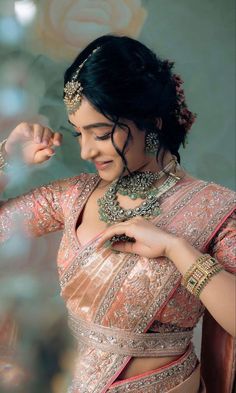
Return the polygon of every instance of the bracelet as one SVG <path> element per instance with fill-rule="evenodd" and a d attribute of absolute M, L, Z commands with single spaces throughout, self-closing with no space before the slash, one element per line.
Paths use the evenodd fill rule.
<path fill-rule="evenodd" d="M 203 289 L 213 276 L 223 270 L 223 267 L 218 263 L 216 259 L 212 257 L 208 254 L 204 254 L 199 257 L 190 267 L 183 277 L 181 282 L 184 287 L 191 293 L 195 295 L 198 299 Z"/>
<path fill-rule="evenodd" d="M 6 158 L 5 144 L 7 140 L 8 139 L 6 139 L 1 142 L 0 143 L 0 170 L 1 170 L 7 166 L 8 164 Z"/>

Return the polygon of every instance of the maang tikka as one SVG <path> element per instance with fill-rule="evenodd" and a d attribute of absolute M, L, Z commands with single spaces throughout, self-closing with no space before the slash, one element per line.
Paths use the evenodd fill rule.
<path fill-rule="evenodd" d="M 85 63 L 100 47 L 100 46 L 96 48 L 90 53 L 90 54 L 80 65 L 70 81 L 69 81 L 65 84 L 64 91 L 65 95 L 64 96 L 64 102 L 67 108 L 68 114 L 72 114 L 78 109 L 81 104 L 82 98 L 82 94 L 83 88 L 80 82 L 77 80 L 80 72 Z"/>
<path fill-rule="evenodd" d="M 153 132 L 147 132 L 145 136 L 145 150 L 147 154 L 154 155 L 157 153 L 159 146 L 159 142 L 157 133 Z"/>

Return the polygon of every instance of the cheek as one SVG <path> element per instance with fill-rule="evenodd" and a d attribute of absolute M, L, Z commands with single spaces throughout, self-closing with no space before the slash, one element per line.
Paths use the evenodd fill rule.
<path fill-rule="evenodd" d="M 124 147 L 127 139 L 127 134 L 123 132 L 118 132 L 114 134 L 114 141 L 115 145 L 120 149 L 118 150 L 123 150 Z"/>
<path fill-rule="evenodd" d="M 137 160 L 141 163 L 146 159 L 145 148 L 145 134 L 139 131 L 140 132 L 132 132 L 132 138 L 129 139 L 128 144 L 125 149 L 124 155 L 131 166 L 136 165 Z M 119 149 L 121 151 L 122 151 L 125 145 L 127 138 L 128 134 L 125 132 L 117 132 L 114 136 L 114 142 Z M 113 155 L 115 155 L 121 159 L 117 152 L 116 152 L 114 147 L 112 146 L 113 150 Z M 111 144 L 112 145 L 112 141 Z"/>

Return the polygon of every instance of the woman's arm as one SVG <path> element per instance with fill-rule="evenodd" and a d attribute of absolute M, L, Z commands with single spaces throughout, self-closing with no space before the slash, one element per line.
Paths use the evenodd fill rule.
<path fill-rule="evenodd" d="M 58 181 L 51 184 L 37 188 L 31 192 L 7 201 L 3 203 L 0 208 L 0 243 L 5 241 L 18 232 L 26 236 L 41 236 L 47 233 L 63 229 L 64 225 L 64 220 L 63 209 L 61 201 L 61 194 L 68 181 Z"/>
<path fill-rule="evenodd" d="M 225 270 L 221 270 L 218 274 L 214 275 L 200 293 L 200 299 L 205 306 L 217 322 L 230 334 L 235 337 L 236 333 L 236 277 L 231 273 Z M 182 275 L 186 273 L 190 266 L 194 264 L 197 258 L 202 255 L 198 250 L 193 247 L 185 240 L 175 238 L 168 252 L 168 258 L 172 260 Z M 232 251 L 232 255 L 233 259 L 236 267 L 235 255 Z M 219 264 L 222 261 L 218 260 Z M 233 265 L 233 260 L 230 261 Z"/>
<path fill-rule="evenodd" d="M 45 233 L 62 229 L 64 220 L 60 199 L 60 195 L 64 186 L 62 181 L 38 188 L 29 193 L 6 202 L 1 202 L 0 213 L 0 240 L 1 242 L 9 238 L 11 234 L 18 230 L 23 231 L 28 235 L 40 236 Z M 0 162 L 3 169 L 6 167 L 4 162 L 8 162 L 13 159 L 15 154 L 20 154 L 23 162 L 29 165 L 35 165 L 43 162 L 49 159 L 54 153 L 53 146 L 59 146 L 61 142 L 61 135 L 58 133 L 54 133 L 48 128 L 38 124 L 21 123 L 12 131 L 7 139 L 1 146 L 1 158 Z M 1 188 L 5 188 L 3 171 L 1 173 Z"/>

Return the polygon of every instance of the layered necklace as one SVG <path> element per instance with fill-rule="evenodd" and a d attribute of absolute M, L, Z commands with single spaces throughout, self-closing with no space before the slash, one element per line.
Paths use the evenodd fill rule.
<path fill-rule="evenodd" d="M 104 196 L 98 199 L 99 213 L 101 220 L 109 224 L 125 221 L 137 216 L 141 216 L 145 218 L 151 218 L 160 214 L 159 197 L 170 188 L 177 183 L 180 178 L 169 171 L 177 164 L 176 159 L 174 157 L 164 168 L 163 170 L 157 173 L 153 173 L 149 171 L 143 172 L 133 172 L 132 175 L 127 175 L 114 181 L 109 187 Z M 138 198 L 144 199 L 139 206 L 131 209 L 124 209 L 120 204 L 117 198 L 118 194 L 126 195 L 134 200 Z M 160 187 L 155 186 L 155 182 L 167 174 L 168 172 L 168 177 Z"/>

